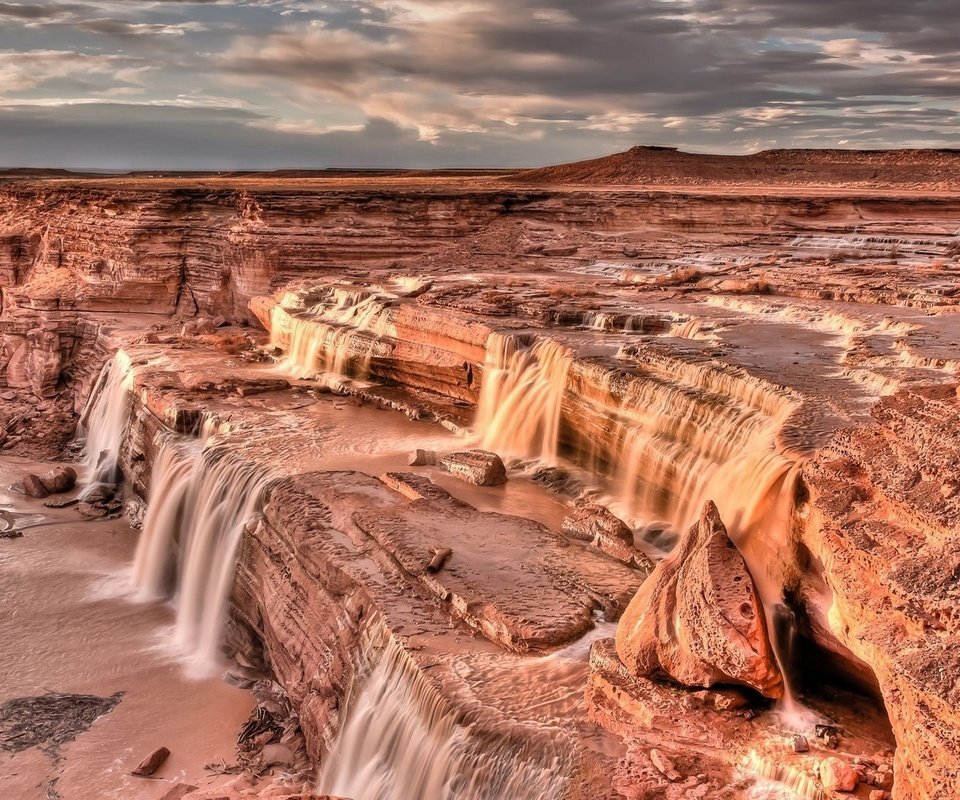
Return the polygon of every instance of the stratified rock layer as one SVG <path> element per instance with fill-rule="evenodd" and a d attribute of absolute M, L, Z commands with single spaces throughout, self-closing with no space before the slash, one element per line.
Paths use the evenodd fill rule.
<path fill-rule="evenodd" d="M 618 657 L 636 677 L 663 674 L 687 686 L 711 687 L 718 684 L 746 685 L 769 697 L 779 697 L 783 692 L 782 679 L 771 650 L 764 621 L 764 613 L 745 562 L 728 535 L 714 503 L 706 503 L 698 523 L 693 526 L 670 555 L 660 562 L 635 596 L 620 623 L 616 637 Z"/>
<path fill-rule="evenodd" d="M 876 675 L 897 740 L 895 796 L 903 799 L 960 797 L 960 680 L 960 541 L 960 494 L 956 491 L 960 454 L 955 432 L 960 428 L 960 405 L 955 384 L 904 390 L 879 402 L 871 411 L 872 421 L 861 428 L 840 432 L 805 470 L 812 515 L 803 532 L 803 542 L 821 566 L 818 572 L 823 585 L 810 577 L 807 599 L 812 624 L 828 631 Z"/>

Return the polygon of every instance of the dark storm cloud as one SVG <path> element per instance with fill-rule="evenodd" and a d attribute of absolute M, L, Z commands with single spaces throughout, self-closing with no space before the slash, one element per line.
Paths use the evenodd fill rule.
<path fill-rule="evenodd" d="M 3 2 L 0 6 L 0 18 L 5 18 L 34 21 L 55 19 L 84 7 L 73 5 L 62 5 L 54 3 L 34 4 L 15 4 Z"/>
<path fill-rule="evenodd" d="M 955 144 L 960 98 L 960 24 L 955 19 L 955 0 L 813 0 L 649 0 L 258 0 L 89 0 L 72 4 L 0 4 L 0 18 L 23 26 L 23 42 L 0 35 L 0 79 L 11 74 L 0 120 L 0 160 L 11 161 L 11 131 L 20 131 L 19 153 L 40 152 L 40 143 L 109 121 L 128 148 L 113 148 L 114 158 L 152 155 L 160 165 L 205 156 L 214 165 L 243 158 L 283 160 L 284 165 L 383 164 L 385 156 L 423 164 L 516 163 L 586 156 L 646 141 L 733 152 L 773 146 L 878 146 Z M 71 50 L 84 57 L 72 90 L 61 70 L 41 64 L 48 52 L 63 60 Z M 177 128 L 135 143 L 148 119 L 161 126 L 164 113 L 177 120 Z M 115 81 L 104 66 L 121 54 L 141 66 L 116 65 Z M 18 50 L 39 68 L 34 77 L 17 62 Z M 31 145 L 30 126 L 45 133 Z M 122 97 L 123 104 L 89 104 Z M 96 107 L 102 118 L 85 118 Z"/>

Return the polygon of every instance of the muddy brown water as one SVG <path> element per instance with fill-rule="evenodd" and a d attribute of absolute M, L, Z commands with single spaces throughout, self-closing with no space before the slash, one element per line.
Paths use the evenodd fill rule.
<path fill-rule="evenodd" d="M 179 663 L 165 655 L 164 644 L 173 621 L 172 609 L 163 604 L 136 604 L 126 597 L 127 574 L 138 535 L 123 520 L 83 522 L 72 508 L 53 510 L 8 489 L 22 474 L 45 466 L 6 456 L 0 458 L 0 507 L 11 513 L 19 524 L 54 523 L 25 528 L 22 538 L 0 540 L 0 596 L 4 607 L 0 620 L 0 708 L 11 700 L 63 693 L 109 698 L 122 692 L 121 701 L 58 748 L 31 746 L 14 753 L 4 747 L 0 731 L 0 797 L 12 800 L 156 800 L 180 780 L 207 787 L 220 780 L 203 769 L 207 763 L 232 763 L 237 734 L 254 705 L 251 696 L 217 678 L 190 680 Z M 152 780 L 128 775 L 139 761 L 160 745 L 170 748 L 171 756 Z"/>

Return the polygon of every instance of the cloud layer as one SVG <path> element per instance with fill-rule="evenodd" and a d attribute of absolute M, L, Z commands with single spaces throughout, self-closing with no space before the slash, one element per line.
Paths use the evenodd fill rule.
<path fill-rule="evenodd" d="M 358 166 L 531 165 L 596 155 L 642 143 L 672 144 L 695 150 L 743 152 L 772 147 L 956 146 L 960 100 L 960 29 L 953 0 L 808 0 L 736 0 L 254 0 L 79 0 L 75 2 L 0 2 L 0 164 L 116 168 L 239 168 Z"/>

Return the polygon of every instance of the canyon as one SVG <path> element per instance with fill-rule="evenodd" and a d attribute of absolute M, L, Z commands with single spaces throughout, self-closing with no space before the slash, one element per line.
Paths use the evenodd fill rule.
<path fill-rule="evenodd" d="M 424 798 L 886 798 L 920 800 L 960 797 L 960 395 L 960 194 L 949 189 L 954 153 L 863 155 L 846 176 L 813 156 L 776 152 L 753 160 L 749 169 L 669 151 L 636 150 L 610 159 L 529 172 L 8 177 L 0 180 L 0 577 L 9 619 L 0 712 L 0 778 L 26 798 Z M 13 702 L 50 693 L 120 699 L 56 746 L 13 747 Z M 36 498 L 17 490 L 25 477 L 68 462 L 79 473 L 78 489 Z M 172 752 L 152 781 L 127 774 L 158 745 Z"/>

